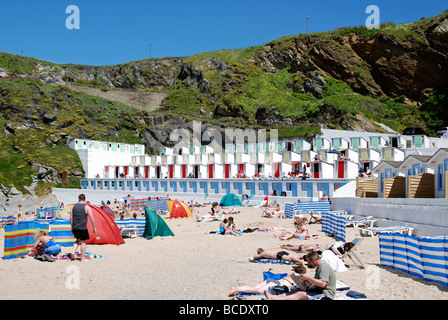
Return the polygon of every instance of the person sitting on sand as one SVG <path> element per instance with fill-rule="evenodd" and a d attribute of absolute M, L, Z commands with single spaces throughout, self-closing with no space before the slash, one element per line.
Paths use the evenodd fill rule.
<path fill-rule="evenodd" d="M 295 290 L 279 295 L 274 295 L 265 290 L 265 296 L 270 300 L 308 300 L 309 295 L 311 297 L 316 294 L 323 294 L 322 300 L 333 300 L 336 293 L 336 275 L 333 269 L 324 261 L 320 258 L 318 252 L 310 252 L 306 255 L 306 259 L 311 266 L 316 267 L 315 277 L 305 274 L 299 275 L 305 280 L 307 280 L 315 286 L 305 291 Z"/>
<path fill-rule="evenodd" d="M 240 230 L 236 228 L 233 217 L 229 217 L 228 220 L 227 228 L 233 230 L 233 231 L 238 233 Z"/>
<path fill-rule="evenodd" d="M 294 221 L 295 230 L 293 231 L 287 230 L 283 232 L 282 231 L 279 235 L 275 234 L 274 233 L 275 236 L 282 240 L 288 240 L 292 238 L 303 238 L 303 239 L 307 236 L 309 236 L 309 233 L 305 223 L 306 219 L 299 216 L 295 216 L 295 223 Z"/>
<path fill-rule="evenodd" d="M 228 219 L 226 218 L 220 223 L 219 228 L 219 234 L 224 235 L 231 234 L 236 236 L 240 236 L 242 235 L 235 232 L 235 231 L 227 227 Z"/>
<path fill-rule="evenodd" d="M 37 229 L 35 233 L 35 239 L 36 241 L 32 248 L 37 251 L 38 246 L 41 245 L 44 247 L 44 252 L 43 250 L 42 254 L 54 255 L 54 256 L 58 255 L 61 251 L 61 246 L 50 237 L 47 231 L 39 229 Z"/>
<path fill-rule="evenodd" d="M 260 259 L 275 259 L 287 261 L 296 262 L 296 264 L 303 264 L 303 263 L 301 259 L 303 258 L 296 255 L 292 255 L 285 251 L 271 250 L 265 250 L 261 248 L 257 249 L 257 255 L 256 255 L 252 258 L 250 258 L 250 261 Z"/>
<path fill-rule="evenodd" d="M 305 291 L 309 289 L 312 285 L 309 281 L 303 279 L 300 275 L 306 273 L 306 268 L 303 264 L 293 266 L 293 272 L 288 275 L 280 280 L 268 279 L 254 286 L 244 286 L 232 287 L 228 295 L 229 297 L 237 294 L 241 292 L 251 294 L 261 294 L 273 286 L 286 286 L 290 290 L 299 289 Z"/>
<path fill-rule="evenodd" d="M 279 204 L 277 203 L 274 210 L 267 210 L 266 208 L 265 212 L 267 217 L 284 218 L 285 218 L 285 216 L 283 212 L 281 212 L 281 208 Z"/>
<path fill-rule="evenodd" d="M 326 250 L 330 250 L 337 256 L 341 256 L 343 255 L 351 249 L 354 245 L 355 244 L 351 242 L 347 242 L 345 243 L 342 241 L 337 241 L 327 246 Z"/>

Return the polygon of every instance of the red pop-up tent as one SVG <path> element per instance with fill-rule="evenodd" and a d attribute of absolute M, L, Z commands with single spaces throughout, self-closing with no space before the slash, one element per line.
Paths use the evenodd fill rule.
<path fill-rule="evenodd" d="M 90 239 L 85 243 L 90 244 L 112 244 L 119 245 L 125 243 L 121 235 L 121 232 L 112 217 L 102 209 L 87 202 L 87 205 L 91 208 L 93 216 L 95 223 L 97 233 L 95 235 L 93 232 L 93 228 L 90 219 L 88 219 L 87 226 L 90 237 Z"/>

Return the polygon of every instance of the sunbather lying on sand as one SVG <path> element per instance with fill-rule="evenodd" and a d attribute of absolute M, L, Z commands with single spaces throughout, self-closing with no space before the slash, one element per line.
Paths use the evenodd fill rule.
<path fill-rule="evenodd" d="M 310 282 L 303 279 L 299 274 L 306 274 L 306 267 L 303 265 L 297 265 L 293 267 L 293 272 L 288 275 L 280 280 L 268 279 L 254 286 L 244 286 L 232 287 L 228 295 L 230 297 L 242 292 L 250 294 L 261 294 L 265 292 L 269 287 L 276 286 L 286 286 L 289 290 L 298 289 L 305 291 L 313 285 Z"/>
<path fill-rule="evenodd" d="M 326 250 L 331 250 L 335 255 L 340 256 L 351 249 L 354 245 L 352 242 L 347 242 L 345 243 L 341 241 L 338 241 L 333 243 L 326 247 Z M 316 245 L 311 244 L 307 245 L 297 245 L 288 244 L 284 245 L 280 245 L 282 249 L 286 249 L 294 251 L 303 252 L 309 252 L 313 251 L 318 252 L 322 250 L 319 244 L 314 244 Z"/>
<path fill-rule="evenodd" d="M 251 262 L 252 260 L 263 259 L 275 259 L 289 261 L 295 262 L 299 264 L 303 264 L 302 257 L 300 257 L 296 255 L 289 254 L 289 253 L 285 251 L 271 250 L 265 250 L 261 248 L 260 248 L 258 249 L 257 250 L 257 255 L 256 255 L 252 258 L 250 258 Z"/>
<path fill-rule="evenodd" d="M 306 245 L 302 245 L 284 244 L 286 245 L 281 245 L 281 248 L 304 253 L 312 251 L 316 251 L 320 250 L 320 245 L 318 244 L 315 245 L 311 244 Z"/>

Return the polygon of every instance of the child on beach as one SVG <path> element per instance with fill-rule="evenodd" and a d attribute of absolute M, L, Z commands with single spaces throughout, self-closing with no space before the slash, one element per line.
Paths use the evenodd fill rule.
<path fill-rule="evenodd" d="M 240 230 L 236 228 L 233 217 L 229 217 L 228 220 L 227 228 L 233 230 L 235 232 L 240 234 L 241 232 Z"/>

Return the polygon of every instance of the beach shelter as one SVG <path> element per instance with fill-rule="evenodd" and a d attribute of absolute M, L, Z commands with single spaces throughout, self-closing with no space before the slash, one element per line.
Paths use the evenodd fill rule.
<path fill-rule="evenodd" d="M 146 218 L 145 229 L 143 235 L 146 239 L 151 239 L 156 236 L 175 236 L 171 230 L 164 220 L 155 210 L 145 207 L 145 220 Z"/>
<path fill-rule="evenodd" d="M 86 243 L 89 244 L 113 244 L 117 245 L 125 243 L 121 235 L 121 232 L 111 215 L 107 213 L 99 207 L 93 205 L 87 202 L 92 211 L 93 217 L 95 221 L 96 229 L 97 233 L 95 235 L 93 232 L 93 228 L 90 219 L 88 219 L 87 227 L 89 232 L 90 238 Z"/>
<path fill-rule="evenodd" d="M 231 193 L 223 196 L 220 202 L 220 206 L 224 207 L 237 206 L 242 206 L 242 203 L 239 197 L 232 193 Z"/>
<path fill-rule="evenodd" d="M 188 205 L 181 201 L 175 200 L 168 200 L 167 202 L 169 213 L 170 211 L 170 218 L 190 218 L 193 216 L 190 208 Z"/>
<path fill-rule="evenodd" d="M 110 207 L 106 206 L 101 206 L 101 209 L 111 216 L 114 220 L 115 216 L 115 215 L 113 211 Z"/>

